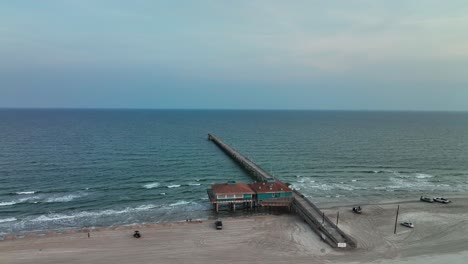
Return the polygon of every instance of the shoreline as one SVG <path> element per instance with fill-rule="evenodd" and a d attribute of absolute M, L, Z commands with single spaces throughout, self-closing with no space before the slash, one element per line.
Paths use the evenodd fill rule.
<path fill-rule="evenodd" d="M 468 198 L 452 198 L 452 204 L 433 204 L 416 201 L 404 201 L 362 205 L 364 210 L 362 215 L 353 214 L 348 206 L 337 206 L 322 209 L 331 220 L 335 222 L 337 212 L 340 212 L 339 227 L 358 241 L 358 248 L 349 250 L 333 249 L 323 242 L 303 221 L 293 214 L 269 215 L 269 214 L 223 217 L 224 230 L 215 230 L 213 219 L 142 224 L 91 229 L 90 238 L 87 237 L 87 229 L 71 230 L 60 233 L 53 232 L 43 235 L 27 235 L 23 238 L 0 241 L 0 263 L 105 263 L 127 262 L 139 263 L 217 263 L 221 259 L 229 259 L 237 263 L 281 263 L 293 261 L 297 263 L 425 263 L 429 260 L 445 261 L 449 263 L 464 263 L 462 258 L 468 256 L 467 248 L 468 240 L 465 235 L 468 230 Z M 411 229 L 397 225 L 397 234 L 393 234 L 396 206 L 400 204 L 400 221 L 412 220 L 415 224 L 415 228 Z M 137 240 L 131 236 L 135 229 L 141 230 L 142 238 Z"/>
<path fill-rule="evenodd" d="M 52 235 L 50 234 L 59 235 L 74 233 L 82 233 L 103 231 L 129 229 L 139 228 L 144 227 L 161 226 L 173 224 L 181 224 L 188 223 L 192 224 L 196 223 L 200 223 L 213 220 L 220 217 L 218 216 L 208 216 L 205 218 L 198 218 L 194 219 L 190 222 L 186 222 L 185 220 L 180 220 L 157 222 L 153 222 L 135 223 L 123 225 L 98 226 L 92 227 L 75 227 L 60 229 L 41 230 L 37 231 L 13 233 L 8 233 L 0 234 L 0 242 L 7 240 L 22 239 L 30 237 L 44 237 Z M 318 205 L 320 210 L 327 211 L 339 209 L 351 208 L 358 205 L 365 207 L 366 206 L 377 206 L 388 205 L 407 204 L 415 202 L 420 202 L 419 199 L 383 199 L 373 203 L 354 203 L 339 202 L 323 203 Z M 282 214 L 275 211 L 275 213 L 260 211 L 254 211 L 244 212 L 240 211 L 236 215 L 222 216 L 221 219 L 240 219 L 244 218 L 268 215 L 275 215 Z M 449 197 L 454 203 L 458 200 L 468 200 L 468 195 L 462 195 L 456 196 L 454 195 Z M 333 215 L 328 217 L 333 218 Z"/>

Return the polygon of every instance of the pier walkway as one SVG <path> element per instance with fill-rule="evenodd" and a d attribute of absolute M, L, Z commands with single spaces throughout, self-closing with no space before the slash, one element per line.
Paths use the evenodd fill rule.
<path fill-rule="evenodd" d="M 322 239 L 333 247 L 346 248 L 354 248 L 357 246 L 354 240 L 340 229 L 317 207 L 308 199 L 295 189 L 293 193 L 294 198 L 292 206 L 293 210 L 307 223 L 311 226 L 311 227 Z M 213 134 L 208 134 L 208 139 L 214 143 L 229 156 L 235 161 L 257 181 L 265 181 L 269 179 L 277 179 L 271 175 L 246 157 L 233 148 L 226 144 Z"/>

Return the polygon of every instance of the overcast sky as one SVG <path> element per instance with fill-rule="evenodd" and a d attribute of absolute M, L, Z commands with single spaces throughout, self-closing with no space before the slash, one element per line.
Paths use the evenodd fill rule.
<path fill-rule="evenodd" d="M 468 110 L 468 1 L 462 0 L 322 1 L 252 1 L 209 1 L 195 0 L 191 1 L 43 0 L 1 0 L 0 5 L 0 107 L 147 108 L 258 109 L 336 109 L 367 110 Z"/>

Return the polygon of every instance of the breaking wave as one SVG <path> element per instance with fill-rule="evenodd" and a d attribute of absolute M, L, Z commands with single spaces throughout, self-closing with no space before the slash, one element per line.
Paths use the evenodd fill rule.
<path fill-rule="evenodd" d="M 417 173 L 416 176 L 416 178 L 421 179 L 430 178 L 434 177 L 432 175 L 420 173 Z"/>
<path fill-rule="evenodd" d="M 67 220 L 79 218 L 99 217 L 104 216 L 117 215 L 135 212 L 141 211 L 145 211 L 159 207 L 152 204 L 147 205 L 142 205 L 135 208 L 126 208 L 122 210 L 115 210 L 111 209 L 107 210 L 94 212 L 86 211 L 79 212 L 75 214 L 54 214 L 42 215 L 38 217 L 31 220 L 33 222 L 45 222 L 52 221 Z"/>
<path fill-rule="evenodd" d="M 37 193 L 34 191 L 25 191 L 21 192 L 17 192 L 14 194 L 20 195 L 24 195 L 33 194 Z"/>
<path fill-rule="evenodd" d="M 69 195 L 55 197 L 51 197 L 46 199 L 45 202 L 49 203 L 60 202 L 69 202 L 75 199 L 83 197 L 83 195 L 71 194 Z"/>
<path fill-rule="evenodd" d="M 151 183 L 143 185 L 144 188 L 149 189 L 156 188 L 160 186 L 160 183 L 156 182 L 152 183 Z"/>
<path fill-rule="evenodd" d="M 9 222 L 16 221 L 17 219 L 13 217 L 8 218 L 0 219 L 0 223 Z"/>
<path fill-rule="evenodd" d="M 170 188 L 177 188 L 182 186 L 180 185 L 170 185 L 166 187 Z"/>
<path fill-rule="evenodd" d="M 17 202 L 11 201 L 9 202 L 0 202 L 0 206 L 7 206 L 17 204 Z"/>
<path fill-rule="evenodd" d="M 175 203 L 168 205 L 172 207 L 177 206 L 189 204 L 191 203 L 187 201 L 182 201 L 184 200 L 180 201 L 179 201 Z"/>

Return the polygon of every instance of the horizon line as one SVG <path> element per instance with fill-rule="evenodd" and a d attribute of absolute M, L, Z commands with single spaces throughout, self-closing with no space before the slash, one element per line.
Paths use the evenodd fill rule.
<path fill-rule="evenodd" d="M 113 107 L 0 107 L 0 110 L 145 110 L 178 111 L 319 111 L 342 112 L 468 112 L 468 110 L 430 110 L 424 109 L 420 110 L 410 109 L 324 109 L 302 108 L 244 108 L 141 108 L 123 107 L 119 108 Z"/>

